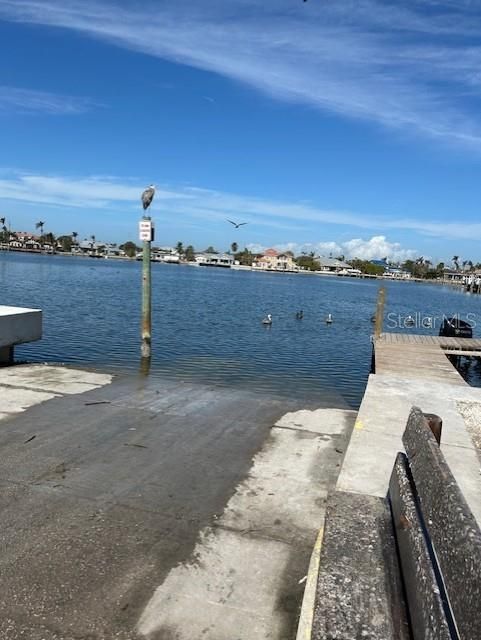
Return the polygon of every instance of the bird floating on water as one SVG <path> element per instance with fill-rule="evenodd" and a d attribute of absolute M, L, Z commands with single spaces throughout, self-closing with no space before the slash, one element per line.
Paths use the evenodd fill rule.
<path fill-rule="evenodd" d="M 155 185 L 150 185 L 150 186 L 146 188 L 143 192 L 141 196 L 141 199 L 144 211 L 148 209 L 150 206 L 153 200 L 155 194 L 156 188 L 155 190 Z"/>
<path fill-rule="evenodd" d="M 405 326 L 413 326 L 415 323 L 415 319 L 410 315 L 408 315 L 405 320 Z"/>
<path fill-rule="evenodd" d="M 272 323 L 272 318 L 271 314 L 267 314 L 267 316 L 262 320 L 262 324 L 267 325 L 271 325 Z"/>
<path fill-rule="evenodd" d="M 239 227 L 247 224 L 249 223 L 245 222 L 237 223 L 231 220 L 227 219 L 225 219 L 236 227 L 234 228 L 239 228 Z"/>
<path fill-rule="evenodd" d="M 325 322 L 327 323 L 325 324 L 331 324 L 333 321 L 331 313 L 329 313 L 326 318 Z"/>
<path fill-rule="evenodd" d="M 301 320 L 299 319 L 303 319 L 303 310 L 300 310 L 296 312 L 296 319 Z"/>

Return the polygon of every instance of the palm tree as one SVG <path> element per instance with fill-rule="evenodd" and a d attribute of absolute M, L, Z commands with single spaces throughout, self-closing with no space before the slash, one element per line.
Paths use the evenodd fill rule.
<path fill-rule="evenodd" d="M 472 271 L 474 266 L 472 261 L 470 259 L 467 264 L 468 264 L 470 271 Z"/>
<path fill-rule="evenodd" d="M 233 254 L 237 253 L 238 249 L 238 244 L 235 242 L 234 241 L 231 245 L 231 250 Z"/>
<path fill-rule="evenodd" d="M 417 277 L 423 277 L 426 271 L 425 260 L 424 256 L 420 256 L 415 260 L 414 265 L 414 275 Z"/>
<path fill-rule="evenodd" d="M 47 232 L 49 233 L 45 234 L 45 241 L 53 247 L 55 244 L 55 237 L 53 233 L 51 232 Z"/>
<path fill-rule="evenodd" d="M 459 256 L 455 255 L 454 255 L 452 259 L 452 261 L 455 267 L 456 271 L 459 270 Z"/>
<path fill-rule="evenodd" d="M 73 241 L 74 244 L 77 244 L 76 240 L 78 236 L 78 232 L 75 231 L 71 233 L 71 234 Z"/>
<path fill-rule="evenodd" d="M 2 242 L 8 243 L 9 241 L 9 236 L 7 228 L 4 223 L 4 219 L 0 217 L 0 224 L 2 224 L 2 227 L 0 233 L 0 237 Z"/>
<path fill-rule="evenodd" d="M 184 250 L 183 243 L 179 241 L 176 245 L 176 251 L 181 257 L 184 253 Z"/>
<path fill-rule="evenodd" d="M 42 239 L 43 235 L 43 231 L 45 222 L 43 221 L 38 221 L 35 226 L 37 228 L 35 229 L 40 229 L 40 236 Z"/>
<path fill-rule="evenodd" d="M 187 261 L 191 262 L 195 261 L 195 251 L 193 246 L 189 244 L 185 250 L 184 257 Z"/>

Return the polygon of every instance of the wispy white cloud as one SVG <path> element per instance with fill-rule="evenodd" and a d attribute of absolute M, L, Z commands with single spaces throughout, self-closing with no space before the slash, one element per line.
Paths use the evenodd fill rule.
<path fill-rule="evenodd" d="M 131 181 L 122 181 L 112 177 L 95 176 L 91 177 L 69 177 L 16 172 L 10 171 L 0 171 L 0 198 L 25 202 L 47 204 L 57 206 L 91 209 L 107 209 L 121 204 L 126 205 L 140 202 L 140 195 L 145 185 Z M 157 198 L 167 199 L 179 198 L 180 194 L 168 190 L 158 189 Z M 190 196 L 185 194 L 181 196 L 184 201 Z"/>
<path fill-rule="evenodd" d="M 153 205 L 153 215 L 160 215 L 162 221 L 167 220 L 177 223 L 188 218 L 208 224 L 223 222 L 228 218 L 248 222 L 249 229 L 269 227 L 296 233 L 312 237 L 313 231 L 325 236 L 327 226 L 367 230 L 375 232 L 376 237 L 391 230 L 407 230 L 432 237 L 475 240 L 481 238 L 481 223 L 459 223 L 456 215 L 451 218 L 455 221 L 448 223 L 434 219 L 428 220 L 422 217 L 394 217 L 386 213 L 359 212 L 325 209 L 304 203 L 270 200 L 197 187 L 159 185 Z M 91 210 L 129 214 L 139 211 L 140 195 L 145 185 L 138 180 L 99 176 L 71 177 L 20 172 L 11 170 L 0 170 L 0 199 L 72 209 Z"/>
<path fill-rule="evenodd" d="M 68 96 L 28 89 L 0 85 L 0 115 L 2 112 L 31 113 L 42 113 L 50 115 L 74 115 L 84 113 L 99 105 L 89 98 Z"/>
<path fill-rule="evenodd" d="M 149 3 L 61 0 L 1 0 L 0 18 L 72 29 L 126 48 L 211 71 L 247 84 L 278 99 L 303 103 L 348 117 L 364 119 L 412 133 L 417 133 L 481 149 L 481 127 L 478 122 L 481 56 L 481 12 L 478 2 L 412 0 L 402 3 L 379 0 L 338 0 L 334 2 L 294 2 L 287 0 L 260 3 L 253 0 L 198 0 L 178 0 L 174 3 Z"/>

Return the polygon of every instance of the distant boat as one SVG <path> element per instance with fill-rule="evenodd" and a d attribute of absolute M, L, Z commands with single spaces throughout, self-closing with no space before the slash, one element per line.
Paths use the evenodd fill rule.
<path fill-rule="evenodd" d="M 325 320 L 326 324 L 331 324 L 333 321 L 331 313 L 329 313 Z"/>

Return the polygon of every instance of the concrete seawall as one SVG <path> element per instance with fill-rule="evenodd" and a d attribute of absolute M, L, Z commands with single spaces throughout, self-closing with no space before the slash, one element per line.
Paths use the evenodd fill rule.
<path fill-rule="evenodd" d="M 6 363 L 13 362 L 14 352 L 14 346 L 18 344 L 39 340 L 42 335 L 42 311 L 35 309 L 30 309 L 0 305 L 0 363 Z"/>

